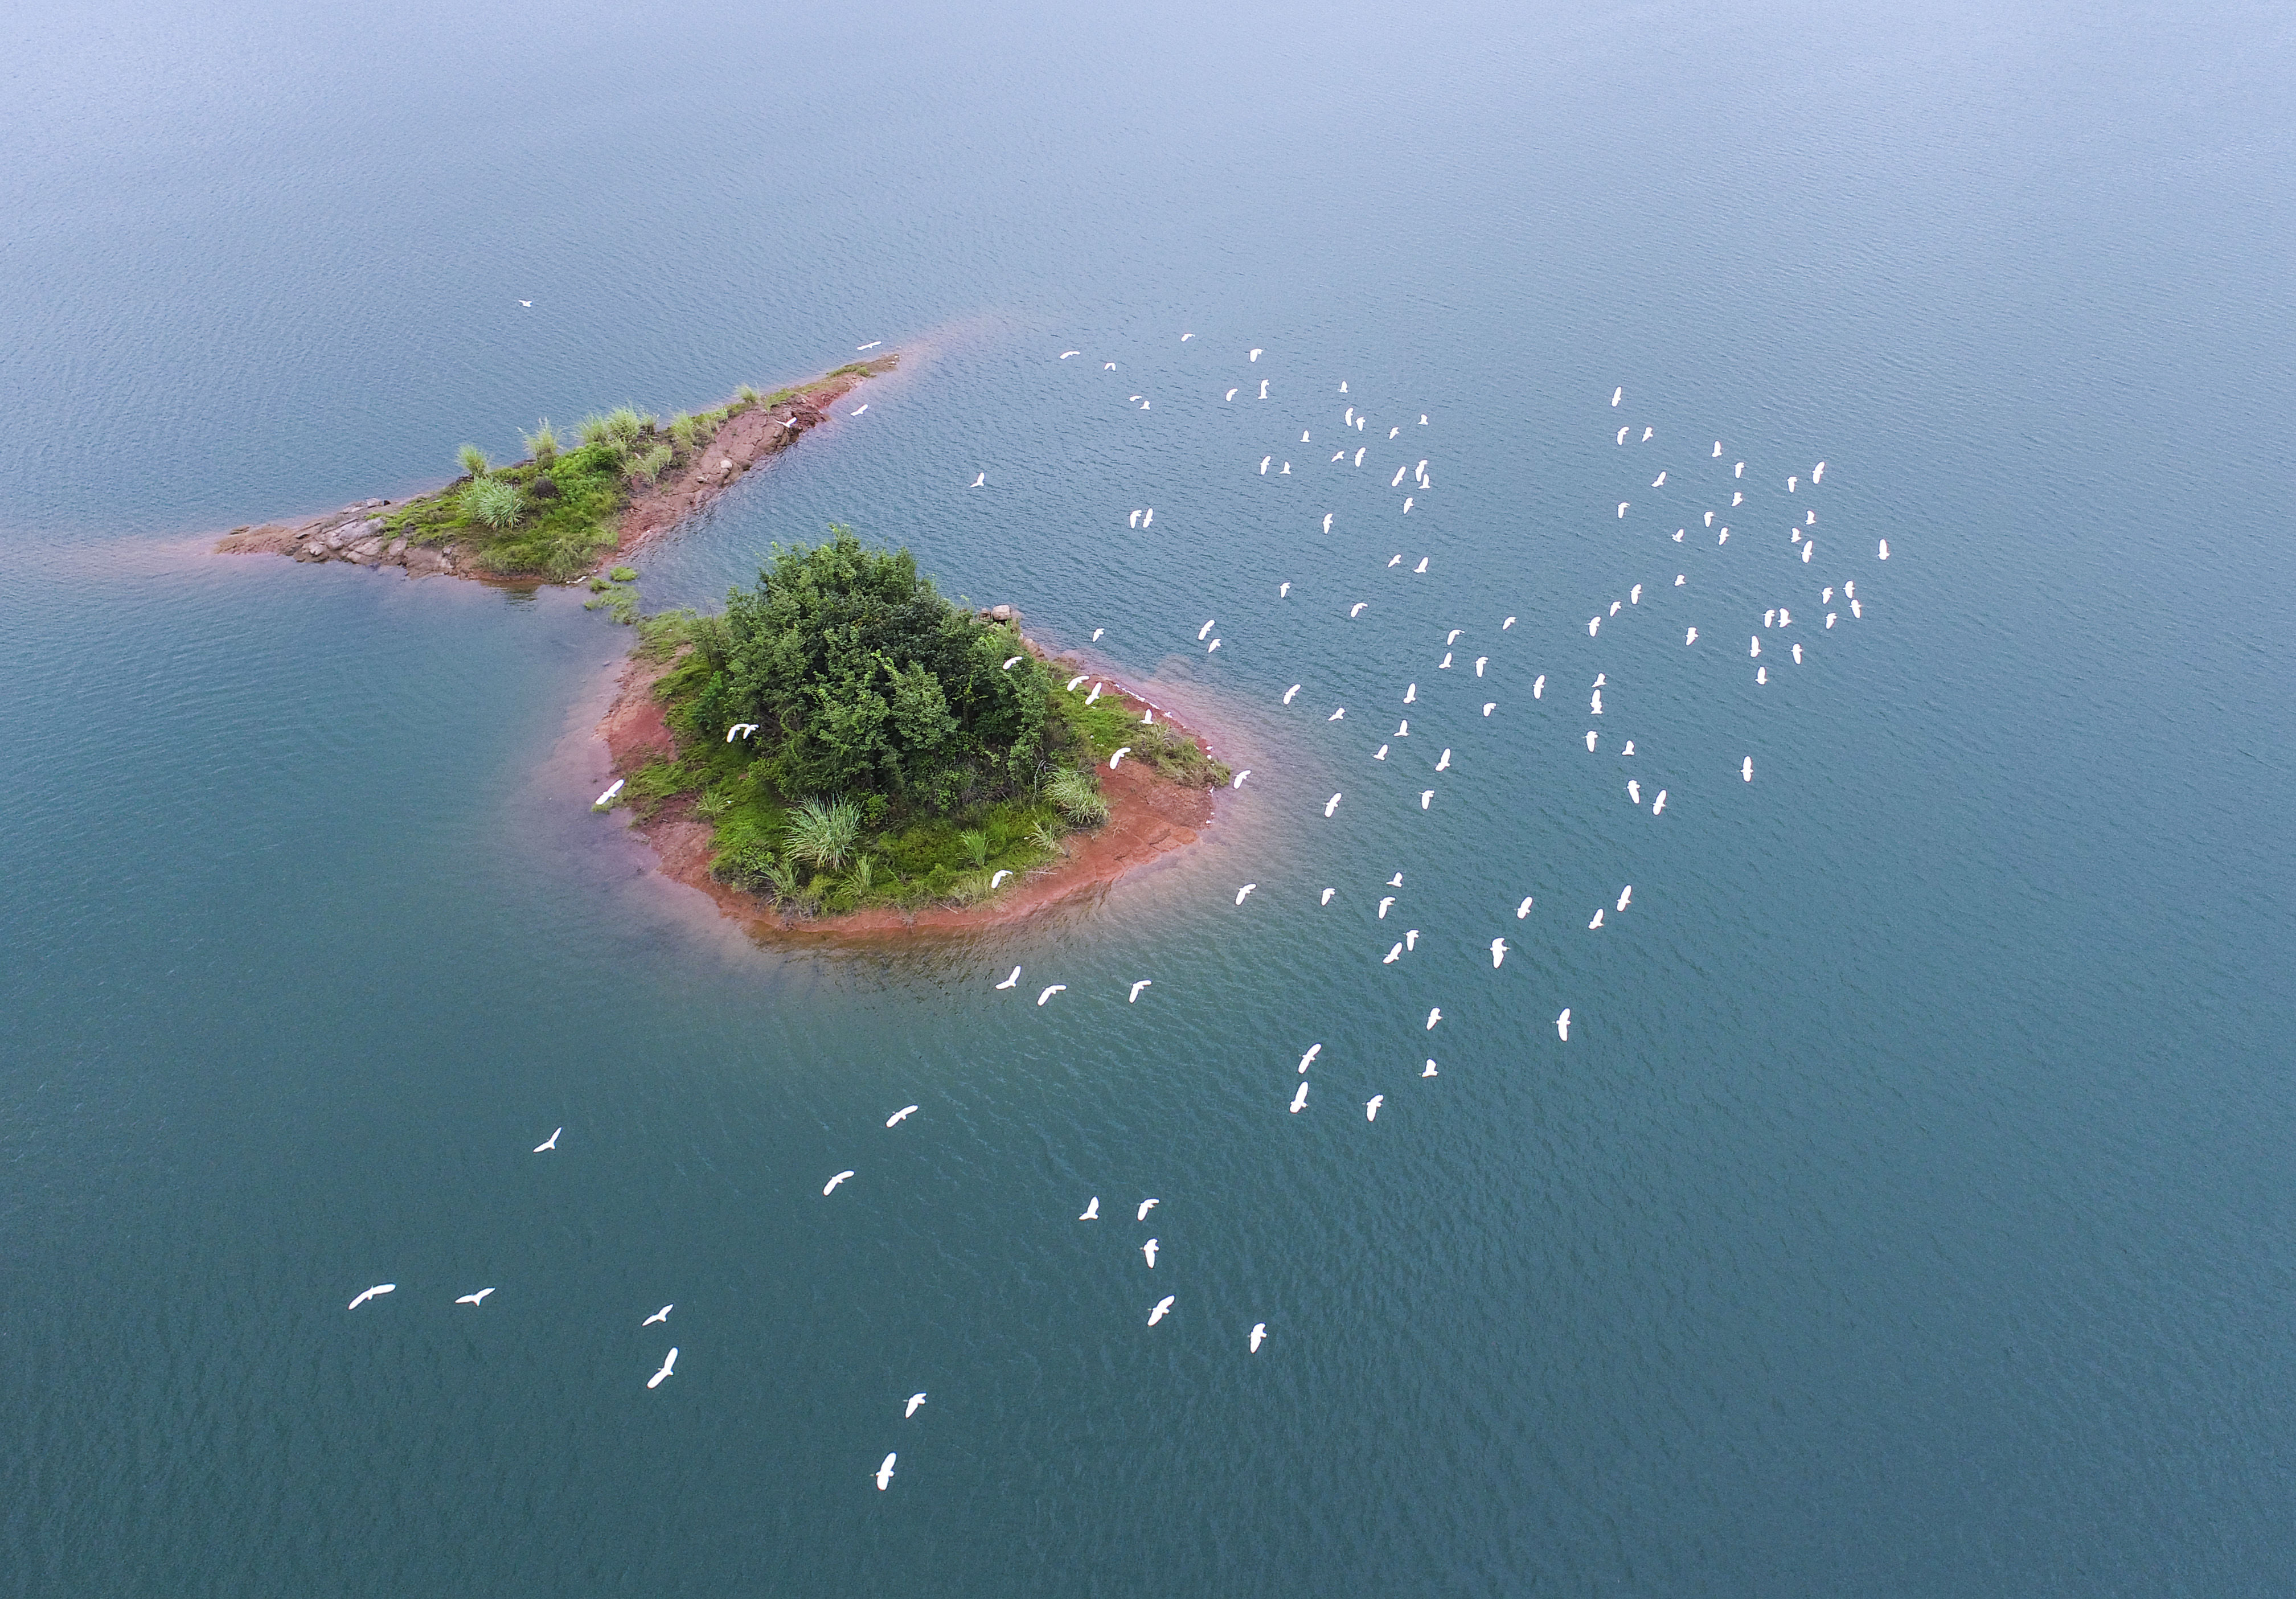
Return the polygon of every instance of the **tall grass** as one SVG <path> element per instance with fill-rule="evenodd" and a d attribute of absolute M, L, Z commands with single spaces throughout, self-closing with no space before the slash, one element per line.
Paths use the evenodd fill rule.
<path fill-rule="evenodd" d="M 497 531 L 508 529 L 516 522 L 520 509 L 520 498 L 517 489 L 511 484 L 492 477 L 480 477 L 462 493 L 462 507 L 471 518 Z"/>
<path fill-rule="evenodd" d="M 458 449 L 458 460 L 464 474 L 474 479 L 485 478 L 489 470 L 490 464 L 488 455 L 475 444 L 464 444 Z"/>
<path fill-rule="evenodd" d="M 788 818 L 789 856 L 823 871 L 834 871 L 843 865 L 857 838 L 861 822 L 859 808 L 849 800 L 808 799 Z"/>
<path fill-rule="evenodd" d="M 522 441 L 527 450 L 538 465 L 546 466 L 554 459 L 558 450 L 558 440 L 548 418 L 540 419 L 535 430 L 522 436 Z"/>
<path fill-rule="evenodd" d="M 1045 784 L 1044 793 L 1071 824 L 1081 825 L 1104 824 L 1111 810 L 1095 778 L 1077 770 L 1063 770 Z"/>

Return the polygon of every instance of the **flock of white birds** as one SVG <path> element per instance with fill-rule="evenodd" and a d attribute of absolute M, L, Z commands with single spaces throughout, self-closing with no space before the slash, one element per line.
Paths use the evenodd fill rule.
<path fill-rule="evenodd" d="M 1394 731 L 1372 734 L 1377 746 L 1363 757 L 1372 762 L 1399 764 L 1398 745 L 1413 737 L 1410 710 L 1426 702 L 1431 708 L 1421 718 L 1456 719 L 1469 730 L 1503 709 L 1504 700 L 1454 691 L 1439 698 L 1434 685 L 1482 685 L 1496 694 L 1498 683 L 1530 676 L 1529 699 L 1543 700 L 1549 676 L 1521 659 L 1532 647 L 1511 614 L 1439 627 L 1442 644 L 1430 647 L 1430 673 L 1458 672 L 1457 679 L 1431 678 L 1428 701 L 1422 701 L 1419 681 L 1406 681 L 1393 701 Z M 1814 500 L 1827 472 L 1824 460 L 1777 480 L 1775 504 L 1749 504 L 1749 492 L 1762 496 L 1765 480 L 1746 478 L 1747 462 L 1726 460 L 1724 444 L 1717 439 L 1707 453 L 1658 466 L 1649 486 L 1655 490 L 1705 469 L 1712 480 L 1701 485 L 1714 504 L 1695 519 L 1698 537 L 1712 532 L 1717 547 L 1731 543 L 1733 518 L 1739 523 L 1742 550 L 1761 548 L 1765 540 L 1797 565 L 1812 566 L 1818 545 L 1819 517 Z M 1388 423 L 1358 408 L 1344 380 L 1326 403 L 1324 443 L 1341 445 L 1320 464 L 1356 472 L 1412 429 L 1413 441 L 1400 445 L 1388 489 L 1402 492 L 1393 514 L 1406 517 L 1435 488 L 1432 456 L 1414 454 L 1431 418 L 1416 412 Z M 1790 603 L 1764 609 L 1758 627 L 1749 626 L 1751 670 L 1757 686 L 1768 684 L 1771 660 L 1801 667 L 1812 660 L 1817 645 L 1787 635 L 1795 625 Z M 1811 610 L 1824 618 L 1816 631 L 1832 630 L 1842 619 L 1863 619 L 1866 603 L 1853 578 L 1822 583 L 1823 571 L 1813 571 L 1805 581 L 1816 598 Z M 1293 1115 L 1309 1111 L 1314 1069 L 1324 1046 L 1316 1042 L 1307 1047 L 1288 1076 L 1296 1078 L 1284 1109 Z M 1587 619 L 1587 636 L 1600 639 L 1605 624 L 1644 605 L 1647 583 L 1636 580 Z M 1246 375 L 1243 381 L 1224 389 L 1220 404 L 1283 402 L 1270 393 L 1273 381 Z M 1380 885 L 1374 921 L 1383 922 L 1406 897 L 1406 873 L 1399 869 Z M 1615 428 L 1611 443 L 1620 450 L 1660 443 L 1655 426 L 1629 422 Z M 1634 886 L 1623 884 L 1613 900 L 1595 908 L 1586 929 L 1603 930 L 1608 918 L 1625 916 L 1634 905 Z M 1394 964 L 1416 951 L 1423 935 L 1419 928 L 1405 928 L 1379 958 L 1381 964 Z M 1606 716 L 1603 690 L 1613 687 L 1605 670 L 1597 670 L 1587 687 L 1588 721 Z M 1176 1309 L 1177 1295 L 1162 1293 L 1147 1307 L 1144 1324 L 1153 1329 Z M 1422 576 L 1429 572 L 1433 554 L 1422 553 L 1406 569 L 1407 553 L 1397 550 L 1384 567 Z M 1293 476 L 1293 463 L 1271 450 L 1252 469 L 1259 475 Z M 1153 1272 L 1165 1248 L 1152 1232 L 1137 1245 L 1145 1270 Z M 679 1350 L 673 1345 L 644 1384 L 657 1389 L 673 1374 Z M 1644 779 L 1638 773 L 1620 779 L 1626 800 L 1639 809 L 1645 805 Z M 1270 1335 L 1265 1321 L 1254 1321 L 1243 1333 L 1245 1351 L 1256 1356 Z M 1295 415 L 1286 426 L 1300 426 L 1300 444 L 1309 451 L 1323 447 L 1316 442 L 1316 419 Z M 871 1476 L 879 1490 L 888 1489 L 896 1473 L 897 1453 L 888 1452 Z M 395 1291 L 396 1283 L 378 1283 L 358 1293 L 348 1304 L 352 1311 Z M 1161 1198 L 1150 1195 L 1135 1205 L 1135 1222 L 1146 1233 Z M 1222 639 L 1213 636 L 1218 619 L 1210 617 L 1195 634 L 1208 655 L 1221 649 Z M 1646 807 L 1652 819 L 1667 815 L 1669 789 L 1653 784 Z M 1566 1004 L 1553 1019 L 1557 1040 L 1568 1045 L 1573 1025 L 1573 1009 Z M 1510 949 L 1503 931 L 1488 941 L 1493 972 L 1502 968 Z M 1640 760 L 1646 771 L 1652 758 L 1638 754 L 1635 737 L 1618 740 L 1615 758 Z M 1453 769 L 1455 749 L 1447 745 L 1426 766 L 1431 777 Z M 1603 751 L 1604 723 L 1583 732 L 1583 748 L 1589 756 Z M 825 1200 L 859 1174 L 852 1168 L 831 1175 L 821 1191 Z M 1389 1095 L 1376 1091 L 1362 1104 L 1365 1121 L 1375 1124 Z M 1348 796 L 1344 787 L 1317 804 L 1325 820 L 1334 817 Z M 1339 736 L 1355 736 L 1344 729 L 1349 707 L 1338 703 L 1321 717 L 1324 725 L 1342 725 Z M 479 1308 L 496 1289 L 488 1286 L 455 1298 L 456 1304 Z M 1076 1218 L 1085 1224 L 1101 1220 L 1101 1197 L 1093 1194 Z M 902 1401 L 902 1419 L 914 1419 L 929 1397 L 922 1390 Z M 1442 797 L 1439 784 L 1417 791 L 1418 808 L 1430 811 Z M 1023 968 L 1016 964 L 992 988 L 1002 992 L 1019 989 Z M 1132 509 L 1127 525 L 1136 530 L 1152 526 L 1153 508 Z M 1037 990 L 1034 1004 L 1042 1008 L 1069 987 L 1054 981 Z M 892 1112 L 883 1126 L 895 1130 L 920 1111 L 913 1103 Z M 1755 759 L 1747 753 L 1732 774 L 1746 783 L 1755 780 Z M 1534 913 L 1535 897 L 1525 893 L 1513 913 L 1516 921 L 1528 921 Z M 643 1326 L 665 1325 L 675 1304 L 664 1304 L 644 1320 Z M 1279 707 L 1291 709 L 1306 685 L 1294 683 L 1280 695 Z M 1625 522 L 1636 509 L 1632 497 L 1616 502 L 1611 520 Z M 1144 977 L 1130 983 L 1127 1003 L 1136 1003 L 1153 980 Z M 1432 1034 L 1445 1020 L 1437 1004 L 1428 1010 L 1423 1030 Z M 1418 1081 L 1439 1078 L 1439 1062 L 1430 1056 L 1416 1075 Z M 534 1148 L 537 1155 L 556 1152 L 562 1127 Z M 1234 904 L 1240 908 L 1259 885 L 1248 882 L 1234 890 Z M 1351 620 L 1360 618 L 1373 601 L 1348 602 L 1344 614 Z M 1626 397 L 1622 387 L 1614 390 L 1608 403 L 1615 414 L 1624 414 Z M 1687 587 L 1687 575 L 1677 572 L 1667 585 L 1661 578 L 1649 579 L 1671 590 Z M 1327 885 L 1318 892 L 1317 906 L 1329 907 L 1341 890 Z M 1683 648 L 1699 647 L 1700 627 L 1686 624 Z M 1324 512 L 1317 523 L 1322 535 L 1332 533 L 1338 512 Z M 1135 393 L 1126 402 L 1145 412 L 1152 407 L 1152 397 Z M 1311 726 L 1320 709 L 1312 699 L 1297 710 Z M 1693 536 L 1687 521 L 1669 536 L 1678 545 Z M 1287 579 L 1278 586 L 1278 599 L 1288 599 L 1295 583 Z M 1887 540 L 1879 540 L 1874 559 L 1890 560 Z M 1258 363 L 1265 349 L 1249 349 L 1246 366 Z M 967 488 L 986 488 L 987 473 L 982 470 Z M 1057 356 L 1063 362 L 1084 353 L 1071 348 Z M 1237 773 L 1234 785 L 1241 791 L 1249 772 Z M 1437 743 L 1423 726 L 1420 744 Z M 1459 640 L 1480 633 L 1473 644 L 1462 649 Z M 1110 758 L 1112 769 L 1126 752 L 1120 750 Z M 1771 655 L 1764 658 L 1765 635 L 1771 639 Z M 1115 362 L 1104 362 L 1102 373 L 1119 370 Z M 1358 705 L 1358 724 L 1366 711 Z"/>

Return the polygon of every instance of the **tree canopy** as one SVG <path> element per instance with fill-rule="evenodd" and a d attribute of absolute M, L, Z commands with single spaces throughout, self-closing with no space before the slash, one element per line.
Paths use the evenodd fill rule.
<path fill-rule="evenodd" d="M 1021 645 L 1016 626 L 987 622 L 940 596 L 907 551 L 868 550 L 848 527 L 832 526 L 827 541 L 815 546 L 775 545 L 755 588 L 731 590 L 721 631 L 701 642 L 711 676 L 693 704 L 694 732 L 718 734 L 736 723 L 757 722 L 758 748 L 775 763 L 775 784 L 787 795 L 874 791 L 905 805 L 942 810 L 983 783 L 997 787 L 1034 772 L 1044 756 L 1052 684 L 1045 667 Z"/>

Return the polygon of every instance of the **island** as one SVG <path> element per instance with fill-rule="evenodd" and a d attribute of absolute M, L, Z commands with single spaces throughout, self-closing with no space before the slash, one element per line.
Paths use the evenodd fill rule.
<path fill-rule="evenodd" d="M 671 877 L 702 890 L 755 931 L 854 932 L 980 925 L 1086 892 L 1198 838 L 1231 774 L 1199 740 L 1144 699 L 1092 672 L 1066 669 L 1025 636 L 1011 607 L 972 608 L 944 598 L 906 551 L 867 548 L 851 529 L 833 525 L 820 545 L 775 545 L 754 588 L 732 590 L 724 611 L 671 611 L 646 619 L 603 730 L 619 780 L 603 807 L 628 809 Z"/>
<path fill-rule="evenodd" d="M 512 584 L 589 582 L 621 621 L 634 620 L 636 595 L 623 586 L 636 573 L 612 565 L 644 542 L 700 511 L 750 468 L 827 420 L 830 407 L 864 381 L 895 369 L 898 354 L 842 366 L 809 382 L 763 394 L 746 385 L 718 407 L 662 418 L 626 406 L 585 418 L 570 444 L 563 444 L 546 418 L 525 437 L 526 458 L 497 467 L 474 445 L 461 447 L 462 475 L 436 490 L 401 502 L 373 498 L 316 516 L 236 528 L 217 541 L 217 554 L 282 554 L 304 563 L 340 562 Z"/>

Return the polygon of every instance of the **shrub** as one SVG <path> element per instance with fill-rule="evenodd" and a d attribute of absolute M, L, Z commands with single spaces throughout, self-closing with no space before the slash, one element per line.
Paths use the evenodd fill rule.
<path fill-rule="evenodd" d="M 516 522 L 520 508 L 519 493 L 512 485 L 496 478 L 480 477 L 463 492 L 462 506 L 468 517 L 497 531 L 507 530 Z"/>
<path fill-rule="evenodd" d="M 465 444 L 458 450 L 458 459 L 464 474 L 474 479 L 483 478 L 488 474 L 490 463 L 485 453 L 473 444 Z"/>
<path fill-rule="evenodd" d="M 960 836 L 960 840 L 968 857 L 975 868 L 985 866 L 988 852 L 988 839 L 984 832 L 978 831 L 965 831 Z"/>
<path fill-rule="evenodd" d="M 613 581 L 625 583 L 636 581 L 638 574 L 635 569 L 626 565 L 618 565 L 610 571 L 609 575 Z"/>
<path fill-rule="evenodd" d="M 834 871 L 843 865 L 857 837 L 861 822 L 859 808 L 845 799 L 827 800 L 817 798 L 806 800 L 789 818 L 789 854 L 820 871 Z"/>
<path fill-rule="evenodd" d="M 1103 824 L 1108 819 L 1110 807 L 1093 777 L 1076 770 L 1063 770 L 1045 785 L 1044 793 L 1072 824 L 1079 825 Z"/>
<path fill-rule="evenodd" d="M 558 440 L 547 417 L 540 419 L 534 432 L 521 436 L 523 444 L 537 464 L 546 466 L 554 459 L 558 447 Z"/>

